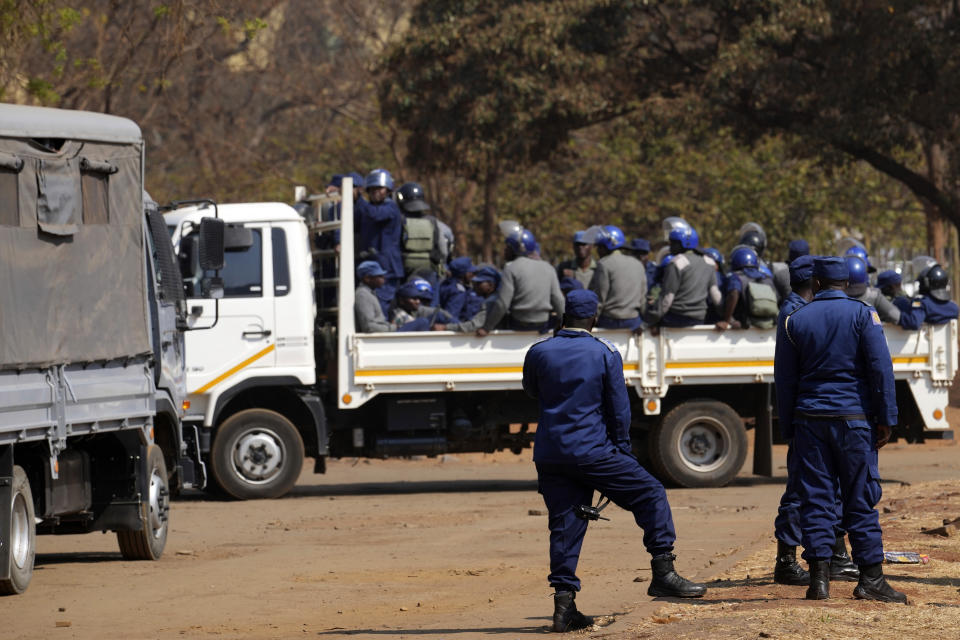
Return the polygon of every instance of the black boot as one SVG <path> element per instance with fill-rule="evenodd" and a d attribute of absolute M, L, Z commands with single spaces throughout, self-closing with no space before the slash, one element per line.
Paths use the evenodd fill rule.
<path fill-rule="evenodd" d="M 882 565 L 879 563 L 871 565 L 860 565 L 859 581 L 853 592 L 854 598 L 904 604 L 908 604 L 906 595 L 892 588 L 887 582 L 882 572 Z"/>
<path fill-rule="evenodd" d="M 673 562 L 676 557 L 671 552 L 653 557 L 651 563 L 653 576 L 647 592 L 650 597 L 668 597 L 691 598 L 704 596 L 706 590 L 706 585 L 694 583 L 682 577 L 675 571 Z"/>
<path fill-rule="evenodd" d="M 810 574 L 800 566 L 796 559 L 796 548 L 778 540 L 777 549 L 777 555 L 774 573 L 774 581 L 779 584 L 801 586 L 809 585 L 810 581 Z"/>
<path fill-rule="evenodd" d="M 575 603 L 575 593 L 572 591 L 557 591 L 554 595 L 554 605 L 553 624 L 552 631 L 557 632 L 566 632 L 585 628 L 590 626 L 594 623 L 591 618 L 584 616 L 581 612 L 577 610 Z"/>
<path fill-rule="evenodd" d="M 805 597 L 809 600 L 824 600 L 829 598 L 829 592 L 830 568 L 829 561 L 825 560 L 813 560 L 808 563 L 810 568 L 810 583 Z"/>
<path fill-rule="evenodd" d="M 859 578 L 859 571 L 847 551 L 844 535 L 838 535 L 835 544 L 830 562 L 830 580 L 855 581 Z"/>

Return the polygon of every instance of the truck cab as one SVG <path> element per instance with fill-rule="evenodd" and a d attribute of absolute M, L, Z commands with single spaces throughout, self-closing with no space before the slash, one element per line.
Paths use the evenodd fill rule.
<path fill-rule="evenodd" d="M 316 389 L 317 376 L 314 357 L 314 320 L 316 312 L 310 250 L 304 220 L 291 206 L 281 203 L 219 204 L 216 214 L 226 222 L 224 268 L 219 271 L 224 296 L 216 300 L 202 298 L 201 282 L 206 274 L 199 267 L 199 220 L 213 214 L 213 204 L 174 208 L 163 216 L 177 251 L 191 327 L 208 329 L 186 335 L 188 405 L 184 423 L 198 430 L 200 450 L 215 485 L 230 496 L 242 499 L 279 496 L 290 490 L 299 475 L 305 455 L 320 457 L 326 454 L 325 416 Z"/>

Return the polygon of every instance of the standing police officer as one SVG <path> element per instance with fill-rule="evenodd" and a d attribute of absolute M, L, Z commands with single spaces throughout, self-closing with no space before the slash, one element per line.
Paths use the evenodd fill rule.
<path fill-rule="evenodd" d="M 849 273 L 849 282 L 846 292 L 849 297 L 862 301 L 876 309 L 882 322 L 898 324 L 901 316 L 901 311 L 881 293 L 878 288 L 870 286 L 867 263 L 858 255 L 849 252 L 845 257 Z"/>
<path fill-rule="evenodd" d="M 591 505 L 595 490 L 631 513 L 644 532 L 644 545 L 652 557 L 653 576 L 647 592 L 649 596 L 700 597 L 707 591 L 705 585 L 695 584 L 677 574 L 673 567 L 675 533 L 670 509 L 663 486 L 645 470 L 631 453 L 629 399 L 623 376 L 623 363 L 619 352 L 612 344 L 590 333 L 596 321 L 599 298 L 590 290 L 573 290 L 567 295 L 562 327 L 554 337 L 534 344 L 526 354 L 523 370 L 523 390 L 539 400 L 540 412 L 533 453 L 538 475 L 539 490 L 548 509 L 550 536 L 550 585 L 555 589 L 553 631 L 563 632 L 588 626 L 593 622 L 578 611 L 573 600 L 581 584 L 575 573 L 588 521 L 582 507 Z"/>
<path fill-rule="evenodd" d="M 577 231 L 573 237 L 573 247 L 574 257 L 560 263 L 557 267 L 558 279 L 571 278 L 579 281 L 583 288 L 588 288 L 596 267 L 596 262 L 591 255 L 592 245 L 586 241 L 584 231 Z"/>
<path fill-rule="evenodd" d="M 835 542 L 835 496 L 839 487 L 843 505 L 842 525 L 850 535 L 853 556 L 861 572 L 854 594 L 856 598 L 906 604 L 906 596 L 890 587 L 882 574 L 882 534 L 875 506 L 881 496 L 877 456 L 877 449 L 885 445 L 898 418 L 892 363 L 878 314 L 870 307 L 843 294 L 849 275 L 846 260 L 836 257 L 817 257 L 814 262 L 814 300 L 788 315 L 778 329 L 775 359 L 775 380 L 782 435 L 793 440 L 801 499 L 800 514 L 804 557 L 810 565 L 810 583 L 805 598 L 815 600 L 829 598 L 830 560 Z"/>
<path fill-rule="evenodd" d="M 637 329 L 642 326 L 642 313 L 644 309 L 647 290 L 646 275 L 644 265 L 638 260 L 625 254 L 622 250 L 625 244 L 625 235 L 617 226 L 607 225 L 600 230 L 595 241 L 600 258 L 587 288 L 596 293 L 600 301 L 600 316 L 598 320 L 598 327 L 615 329 L 620 328 Z"/>
<path fill-rule="evenodd" d="M 787 481 L 774 524 L 777 543 L 777 554 L 774 572 L 774 581 L 779 584 L 794 585 L 809 585 L 810 575 L 796 561 L 796 549 L 801 543 L 799 510 L 800 500 L 800 491 L 798 474 L 795 469 L 796 457 L 791 439 L 787 439 L 788 443 L 787 458 Z M 805 255 L 799 257 L 790 263 L 789 268 L 791 291 L 782 304 L 777 321 L 777 327 L 781 326 L 790 314 L 813 299 L 813 256 Z"/>
<path fill-rule="evenodd" d="M 366 176 L 364 184 L 368 200 L 358 199 L 354 205 L 354 217 L 357 234 L 357 258 L 377 261 L 386 272 L 386 281 L 391 296 L 404 277 L 404 271 L 401 247 L 403 216 L 396 202 L 388 197 L 394 186 L 393 177 L 384 169 L 375 169 Z"/>

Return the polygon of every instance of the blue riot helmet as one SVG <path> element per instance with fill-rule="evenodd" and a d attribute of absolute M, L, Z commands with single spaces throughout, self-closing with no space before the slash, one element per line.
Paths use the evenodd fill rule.
<path fill-rule="evenodd" d="M 663 257 L 660 263 L 659 267 L 662 269 L 672 262 L 675 256 L 674 254 L 668 253 Z"/>
<path fill-rule="evenodd" d="M 944 268 L 938 264 L 934 264 L 922 272 L 919 277 L 919 292 L 924 295 L 928 295 L 933 298 L 941 302 L 947 302 L 950 298 L 948 283 L 948 275 Z"/>
<path fill-rule="evenodd" d="M 623 247 L 626 241 L 623 231 L 619 228 L 613 225 L 605 225 L 599 232 L 595 240 L 595 244 L 602 246 L 610 252 Z"/>
<path fill-rule="evenodd" d="M 848 253 L 845 257 L 849 273 L 848 281 L 851 285 L 858 284 L 866 284 L 869 279 L 866 261 L 859 255 Z"/>
<path fill-rule="evenodd" d="M 671 216 L 664 219 L 662 223 L 663 235 L 664 240 L 669 241 L 670 233 L 676 229 L 692 228 L 690 224 L 687 221 L 680 217 L 675 216 Z"/>
<path fill-rule="evenodd" d="M 738 244 L 752 247 L 755 251 L 758 257 L 763 255 L 767 242 L 767 237 L 762 227 L 757 222 L 749 222 L 742 225 L 738 233 Z"/>
<path fill-rule="evenodd" d="M 717 263 L 718 267 L 722 267 L 724 263 L 724 258 L 721 252 L 717 249 L 712 247 L 708 247 L 703 250 L 704 254 L 710 257 Z"/>
<path fill-rule="evenodd" d="M 413 182 L 409 182 L 402 185 L 396 192 L 396 199 L 397 203 L 402 210 L 407 213 L 417 213 L 431 209 L 425 200 L 423 188 L 417 183 Z"/>
<path fill-rule="evenodd" d="M 734 270 L 740 270 L 749 267 L 758 268 L 758 257 L 756 252 L 751 246 L 739 245 L 732 252 L 730 258 L 731 268 Z"/>
<path fill-rule="evenodd" d="M 392 176 L 386 169 L 378 168 L 370 172 L 366 177 L 364 183 L 364 188 L 368 189 L 384 187 L 392 191 L 394 188 L 394 182 Z"/>
<path fill-rule="evenodd" d="M 673 244 L 676 243 L 684 250 L 688 250 L 697 248 L 699 243 L 698 235 L 694 228 L 689 225 L 685 227 L 677 227 L 671 230 L 668 235 L 668 239 L 671 244 L 671 252 L 673 249 Z"/>
<path fill-rule="evenodd" d="M 877 270 L 870 262 L 867 251 L 863 246 L 855 245 L 848 248 L 844 253 L 844 257 L 854 256 L 860 258 L 866 266 L 868 274 L 877 271 Z"/>
<path fill-rule="evenodd" d="M 433 287 L 427 280 L 420 278 L 416 278 L 410 281 L 410 282 L 417 291 L 417 297 L 421 299 L 429 302 L 433 300 L 434 294 Z"/>
<path fill-rule="evenodd" d="M 508 220 L 500 223 L 500 228 L 505 237 L 506 243 L 513 253 L 519 256 L 525 256 L 533 252 L 537 249 L 537 243 L 535 237 L 532 232 L 524 228 L 516 221 Z"/>

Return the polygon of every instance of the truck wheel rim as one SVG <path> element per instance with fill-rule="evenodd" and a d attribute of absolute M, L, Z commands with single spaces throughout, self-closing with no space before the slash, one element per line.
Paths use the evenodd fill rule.
<path fill-rule="evenodd" d="M 285 457 L 285 450 L 282 439 L 272 430 L 258 427 L 247 431 L 240 435 L 233 450 L 233 464 L 235 472 L 245 482 L 257 484 L 266 484 L 273 480 L 281 471 Z"/>
<path fill-rule="evenodd" d="M 722 422 L 708 417 L 699 417 L 683 427 L 678 440 L 678 451 L 680 458 L 687 467 L 697 472 L 704 473 L 711 472 L 721 467 L 727 458 L 729 438 L 726 428 Z"/>
<path fill-rule="evenodd" d="M 158 469 L 154 469 L 151 474 L 149 490 L 149 520 L 152 534 L 154 538 L 161 538 L 167 523 L 169 510 L 168 493 L 164 479 L 160 474 Z"/>
<path fill-rule="evenodd" d="M 23 494 L 18 492 L 14 496 L 12 506 L 11 548 L 12 560 L 16 567 L 20 569 L 26 568 L 30 554 L 30 526 L 28 509 Z"/>

